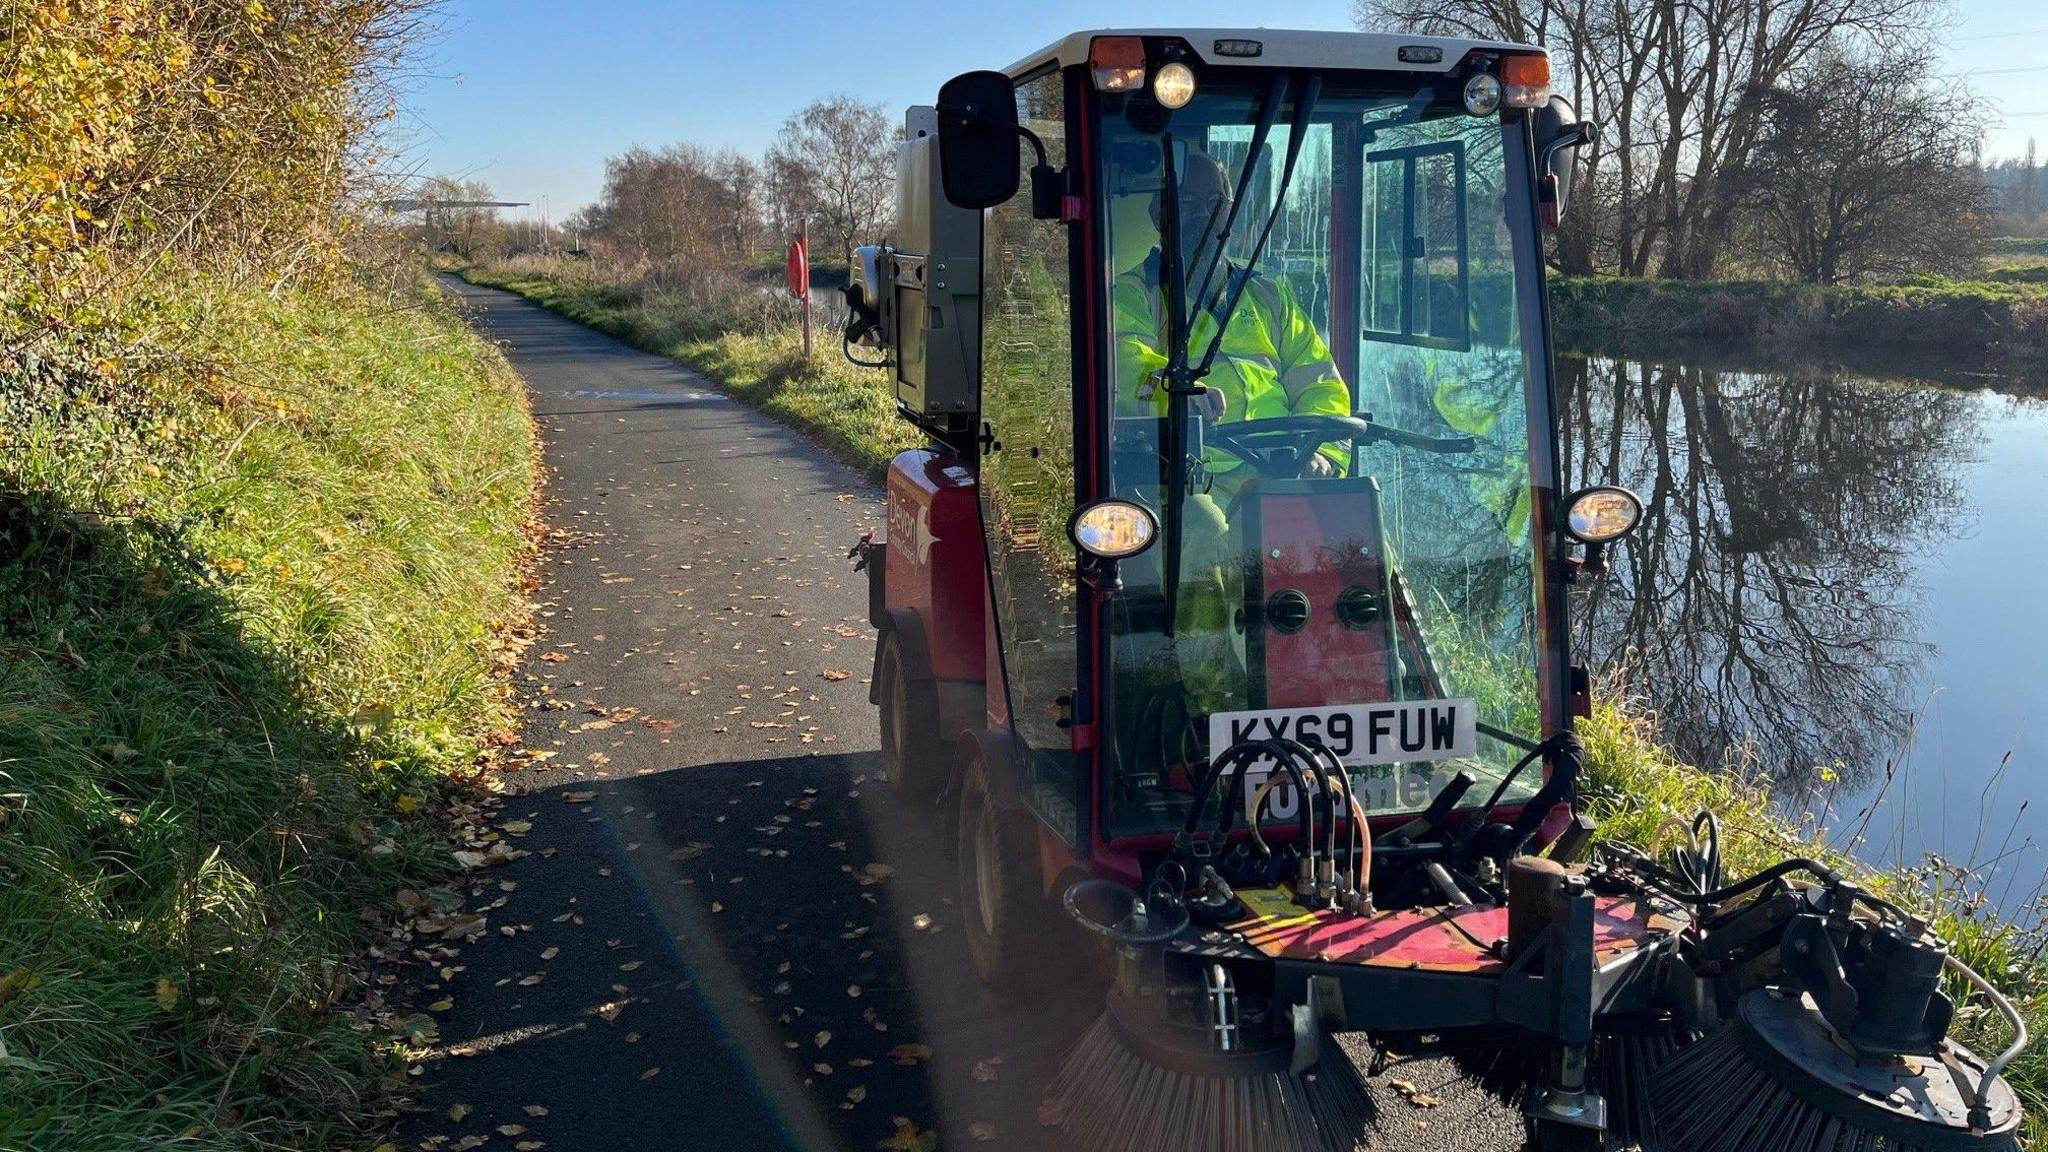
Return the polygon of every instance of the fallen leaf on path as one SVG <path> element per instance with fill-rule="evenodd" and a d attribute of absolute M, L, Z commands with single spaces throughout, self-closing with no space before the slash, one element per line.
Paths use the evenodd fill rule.
<path fill-rule="evenodd" d="M 821 673 L 822 677 L 829 681 L 842 681 L 850 678 L 852 674 L 850 670 L 831 668 L 827 668 Z"/>
<path fill-rule="evenodd" d="M 879 1142 L 877 1147 L 888 1152 L 935 1152 L 938 1146 L 938 1135 L 935 1131 L 920 1130 L 914 1122 L 901 1116 L 891 1118 L 897 1126 L 896 1134 Z"/>
<path fill-rule="evenodd" d="M 528 1105 L 523 1107 L 522 1111 L 528 1116 L 537 1118 L 546 1116 L 549 1110 L 545 1106 L 537 1105 Z"/>
<path fill-rule="evenodd" d="M 989 1142 L 997 1139 L 997 1128 L 993 1123 L 985 1122 L 972 1122 L 969 1129 L 972 1138 L 979 1142 Z"/>
<path fill-rule="evenodd" d="M 912 1066 L 931 1059 L 934 1051 L 928 1046 L 921 1043 L 904 1043 L 896 1046 L 890 1050 L 889 1055 L 892 1061 L 899 1066 Z"/>
<path fill-rule="evenodd" d="M 523 1134 L 527 1131 L 526 1126 L 514 1123 L 500 1125 L 495 1129 L 499 1134 L 509 1137 L 515 1137 Z"/>
<path fill-rule="evenodd" d="M 639 1079 L 643 1081 L 650 1079 L 659 1074 L 660 1070 L 660 1066 L 655 1066 L 649 1068 L 639 1075 Z"/>
<path fill-rule="evenodd" d="M 450 1121 L 459 1123 L 473 1112 L 473 1108 L 466 1104 L 458 1104 L 450 1106 L 446 1113 Z"/>

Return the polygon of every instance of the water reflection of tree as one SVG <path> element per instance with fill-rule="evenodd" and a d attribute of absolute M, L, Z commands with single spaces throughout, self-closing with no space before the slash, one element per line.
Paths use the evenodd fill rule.
<path fill-rule="evenodd" d="M 1749 741 L 1759 768 L 1793 790 L 1811 788 L 1824 764 L 1840 763 L 1853 790 L 1900 744 L 1913 701 L 1906 697 L 1913 674 L 1932 648 L 1918 639 L 1918 591 L 1910 579 L 1908 554 L 1951 537 L 1963 507 L 1958 472 L 1979 435 L 1971 398 L 1958 393 L 1572 358 L 1559 363 L 1567 469 L 1581 483 L 1626 483 L 1646 498 L 1646 522 L 1617 555 L 1615 571 L 1592 604 L 1591 657 L 1626 661 L 1632 687 L 1648 696 L 1675 748 L 1705 762 L 1721 762 L 1732 745 Z"/>

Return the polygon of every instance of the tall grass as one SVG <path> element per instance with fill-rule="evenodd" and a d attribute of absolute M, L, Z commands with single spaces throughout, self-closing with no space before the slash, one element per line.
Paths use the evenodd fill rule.
<path fill-rule="evenodd" d="M 0 1148 L 91 1150 L 329 1147 L 352 1144 L 386 1064 L 345 1006 L 362 995 L 360 914 L 444 867 L 427 814 L 444 774 L 467 766 L 503 715 L 501 629 L 522 611 L 520 575 L 534 472 L 530 423 L 516 377 L 451 311 L 421 298 L 395 306 L 344 292 L 264 294 L 176 276 L 148 296 L 103 304 L 104 325 L 18 342 L 0 362 Z"/>

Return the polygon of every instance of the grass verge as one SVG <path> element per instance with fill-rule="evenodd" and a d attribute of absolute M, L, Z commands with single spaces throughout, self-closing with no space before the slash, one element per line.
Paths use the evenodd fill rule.
<path fill-rule="evenodd" d="M 396 305 L 345 289 L 271 295 L 173 275 L 139 296 L 101 306 L 98 324 L 57 335 L 12 334 L 0 357 L 0 932 L 0 1149 L 247 1149 L 365 1147 L 378 1075 L 395 1071 L 374 1014 L 349 1010 L 364 988 L 352 964 L 366 914 L 449 867 L 433 817 L 445 775 L 469 765 L 504 718 L 505 627 L 519 619 L 535 465 L 531 422 L 517 376 L 430 291 Z"/>
<path fill-rule="evenodd" d="M 1730 876 L 1743 876 L 1794 853 L 1823 859 L 1840 868 L 1863 870 L 1874 890 L 1932 913 L 1963 959 L 1995 982 L 2020 1006 L 2035 1037 L 2048 1035 L 2048 931 L 2038 917 L 2017 921 L 1999 915 L 1959 870 L 1932 868 L 1908 874 L 1870 874 L 1828 847 L 1826 830 L 1787 819 L 1761 783 L 1738 775 L 1707 773 L 1675 759 L 1657 743 L 1655 719 L 1609 695 L 1582 729 L 1589 753 L 1584 797 L 1605 838 L 1648 852 L 1660 851 L 1702 808 L 1715 811 L 1723 824 L 1725 865 Z M 878 476 L 896 451 L 917 441 L 893 414 L 887 376 L 839 363 L 803 362 L 785 316 L 733 307 L 731 286 L 698 296 L 650 294 L 603 282 L 579 266 L 517 261 L 507 265 L 460 269 L 469 282 L 508 290 L 644 350 L 675 357 L 702 369 L 740 397 L 763 407 Z M 2007 1073 L 2030 1110 L 2029 1133 L 2037 1144 L 2048 1136 L 2048 1045 L 2035 1044 Z M 1980 1052 L 1996 1052 L 2008 1042 L 2002 1020 L 1958 983 L 1949 990 L 1962 1004 L 1960 1034 Z"/>

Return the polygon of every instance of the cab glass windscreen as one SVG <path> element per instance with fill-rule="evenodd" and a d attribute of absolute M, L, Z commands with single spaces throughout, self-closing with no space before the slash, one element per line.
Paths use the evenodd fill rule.
<path fill-rule="evenodd" d="M 1371 811 L 1416 811 L 1459 769 L 1480 778 L 1467 801 L 1478 804 L 1543 732 L 1538 686 L 1546 651 L 1536 609 L 1528 366 L 1522 348 L 1510 212 L 1527 212 L 1526 191 L 1510 193 L 1506 146 L 1520 147 L 1520 124 L 1465 112 L 1457 81 L 1350 86 L 1327 80 L 1304 112 L 1302 86 L 1275 87 L 1272 72 L 1210 70 L 1186 106 L 1169 112 L 1140 94 L 1102 98 L 1101 190 L 1110 296 L 1111 495 L 1146 506 L 1162 525 L 1152 548 L 1121 564 L 1122 589 L 1109 610 L 1108 808 L 1111 835 L 1169 830 L 1184 816 L 1194 771 L 1248 734 L 1322 741 L 1342 756 Z M 1174 420 L 1166 370 L 1178 360 L 1209 368 Z M 1280 787 L 1265 816 L 1286 819 L 1297 798 Z M 1507 793 L 1510 801 L 1531 795 L 1541 776 L 1532 770 Z"/>

